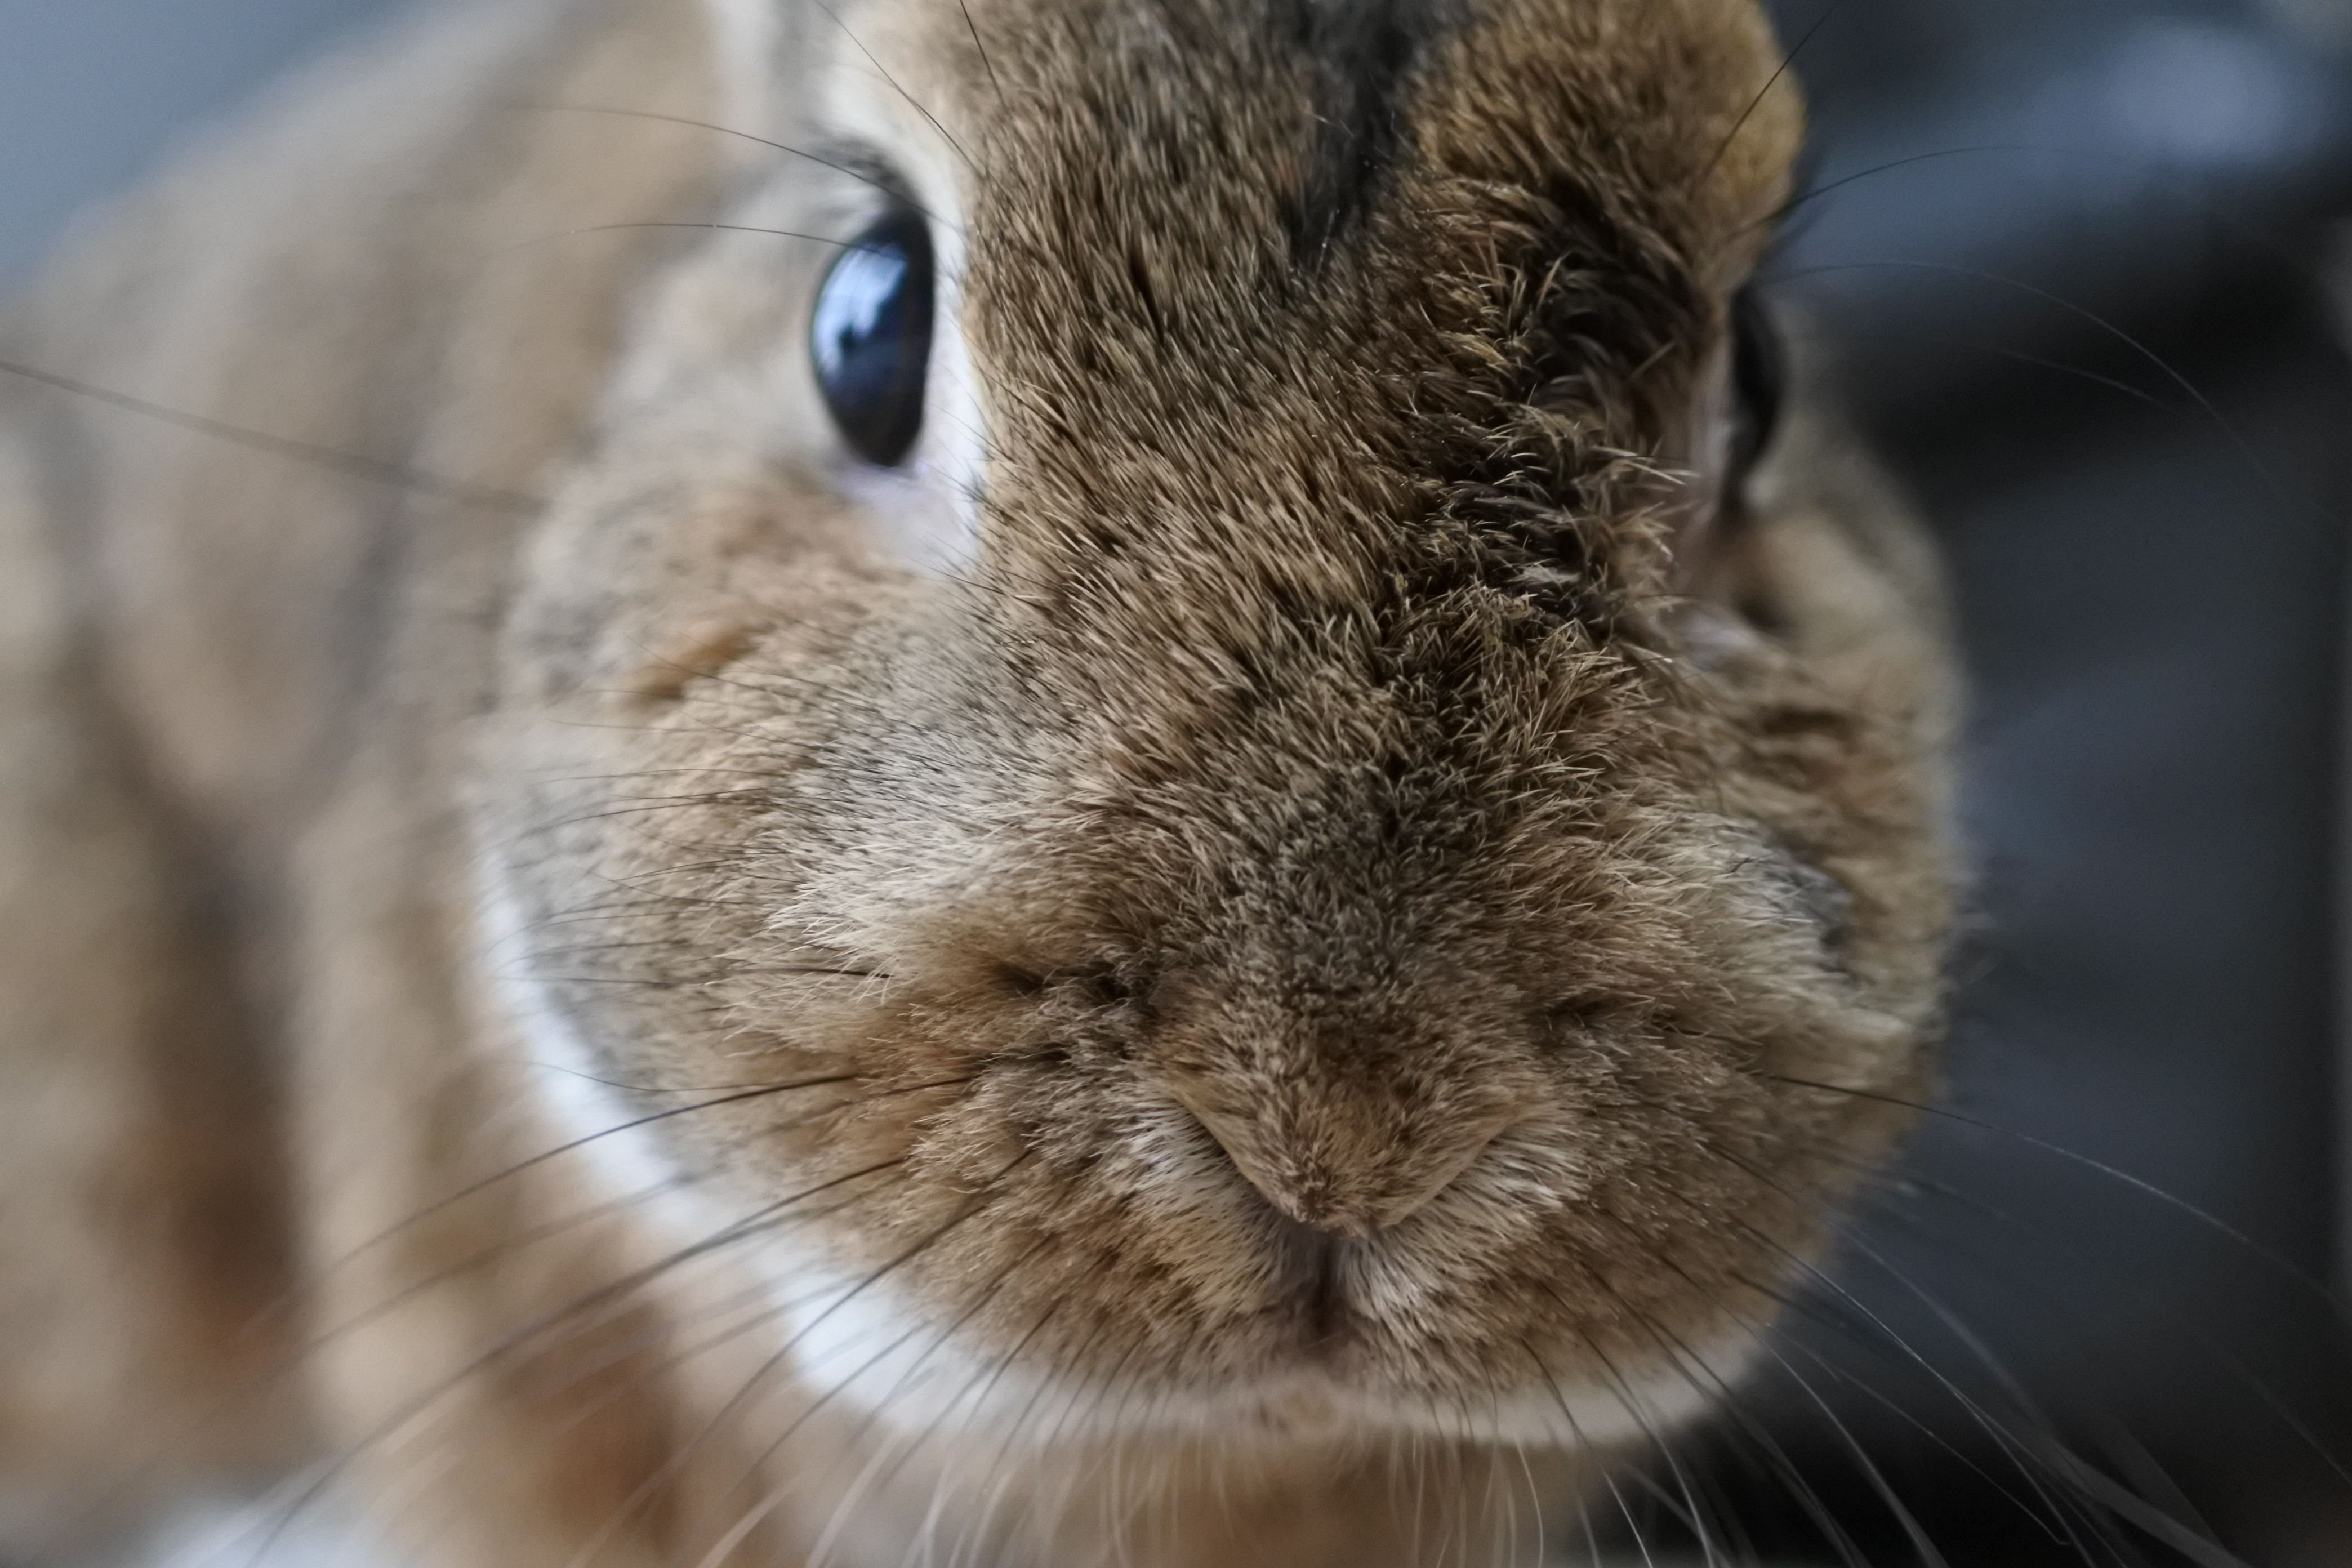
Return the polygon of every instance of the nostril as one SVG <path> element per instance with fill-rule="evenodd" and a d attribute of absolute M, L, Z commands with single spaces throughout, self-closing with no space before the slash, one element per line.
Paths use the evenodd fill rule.
<path fill-rule="evenodd" d="M 1382 1223 L 1391 1225 L 1429 1205 L 1461 1179 L 1521 1117 L 1515 1110 L 1460 1128 L 1436 1151 L 1416 1183 Z"/>
<path fill-rule="evenodd" d="M 1172 1098 L 1228 1164 L 1285 1220 L 1319 1234 L 1359 1237 L 1371 1227 L 1339 1200 L 1339 1183 L 1297 1139 L 1286 1140 L 1271 1134 L 1262 1117 L 1217 1106 L 1206 1094 L 1171 1086 Z"/>
<path fill-rule="evenodd" d="M 1293 1115 L 1282 1115 L 1278 1107 L 1238 1109 L 1220 1101 L 1205 1086 L 1171 1083 L 1171 1096 L 1234 1171 L 1284 1219 L 1325 1237 L 1355 1241 L 1396 1225 L 1427 1206 L 1464 1174 L 1517 1117 L 1514 1112 L 1415 1137 L 1385 1118 L 1348 1114 L 1349 1108 L 1338 1100 L 1297 1109 Z"/>

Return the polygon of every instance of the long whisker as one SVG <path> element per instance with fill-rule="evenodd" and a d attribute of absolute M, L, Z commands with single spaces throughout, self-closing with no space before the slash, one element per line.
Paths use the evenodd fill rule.
<path fill-rule="evenodd" d="M 1850 1453 L 1868 1486 L 1896 1521 L 1922 1562 L 1933 1568 L 1947 1568 L 1946 1560 L 1925 1528 L 1847 1423 L 1840 1417 L 1813 1384 L 1794 1368 L 1767 1339 L 1758 1338 L 1817 1411 Z"/>
<path fill-rule="evenodd" d="M 980 166 L 930 110 L 904 89 L 834 10 L 822 0 L 812 0 L 862 54 L 892 89 L 920 115 L 970 168 L 979 174 Z"/>
<path fill-rule="evenodd" d="M 778 1353 L 778 1361 L 786 1356 L 836 1311 L 906 1264 L 918 1258 L 1001 1195 L 1000 1184 L 1034 1156 L 1027 1150 L 992 1178 L 986 1188 L 949 1219 L 899 1254 L 869 1273 L 794 1333 Z M 844 1380 L 839 1380 L 810 1404 L 773 1439 L 747 1469 L 743 1477 L 718 1500 L 722 1504 L 753 1479 L 800 1429 L 864 1373 L 922 1331 L 919 1322 Z M 699 1568 L 715 1568 L 782 1503 L 782 1494 L 777 1493 L 748 1512 L 704 1555 Z"/>
<path fill-rule="evenodd" d="M 992 62 L 984 47 L 966 0 L 958 0 L 959 7 L 975 47 L 989 78 L 992 92 L 1001 104 L 1003 98 L 1003 89 Z"/>
<path fill-rule="evenodd" d="M 1695 185 L 1702 186 L 1714 175 L 1744 130 L 1771 94 L 1787 77 L 1803 50 L 1838 12 L 1843 8 L 1844 0 L 1833 0 L 1814 21 L 1795 45 L 1788 50 L 1780 65 L 1741 114 L 1706 163 Z"/>
<path fill-rule="evenodd" d="M 1877 1091 L 1771 1073 L 1759 1073 L 1759 1077 L 1795 1087 L 1878 1102 L 1979 1131 L 1997 1134 L 2118 1183 L 2191 1219 L 2243 1249 L 2319 1301 L 2347 1323 L 2352 1325 L 2352 1302 L 2309 1271 L 2209 1211 L 2130 1173 L 2052 1142 L 1942 1107 L 1915 1101 Z"/>
<path fill-rule="evenodd" d="M 549 1388 L 534 1389 L 521 1409 L 535 1413 L 562 1401 L 604 1373 L 622 1367 L 674 1339 L 680 1331 L 743 1313 L 740 1320 L 678 1349 L 635 1373 L 558 1420 L 536 1422 L 530 1430 L 529 1451 L 538 1455 L 556 1447 L 568 1436 L 647 1384 L 830 1294 L 829 1289 L 779 1300 L 771 1288 L 762 1283 L 706 1310 L 670 1318 L 583 1363 L 567 1362 L 568 1375 Z M 575 1321 L 560 1336 L 544 1341 L 534 1348 L 544 1358 L 568 1352 L 628 1310 L 627 1303 L 615 1300 L 614 1315 Z M 856 1195 L 831 1206 L 800 1211 L 787 1219 L 761 1224 L 763 1234 L 814 1223 L 854 1206 L 862 1200 Z M 470 1448 L 462 1442 L 444 1457 L 443 1472 L 457 1468 Z M 418 1542 L 418 1561 L 434 1562 L 434 1555 Z"/>
<path fill-rule="evenodd" d="M 694 1184 L 683 1176 L 637 1192 L 595 1203 L 583 1210 L 511 1235 L 408 1283 L 347 1319 L 321 1330 L 269 1365 L 260 1368 L 195 1415 L 173 1437 L 158 1443 L 154 1457 L 133 1462 L 119 1479 L 105 1484 L 93 1498 L 91 1510 L 102 1509 L 123 1489 L 133 1486 L 173 1447 L 194 1438 L 257 1394 L 296 1374 L 317 1355 L 440 1286 L 508 1258 L 519 1252 Z M 428 1209 L 324 1266 L 310 1284 L 260 1309 L 248 1330 L 275 1316 L 291 1311 L 299 1297 L 332 1270 L 355 1260 L 372 1246 L 426 1216 Z M 797 1126 L 896 1094 L 952 1085 L 927 1084 L 862 1098 L 784 1125 Z M 732 1096 L 708 1104 L 730 1103 L 774 1089 L 768 1084 L 751 1095 Z M 438 1207 L 467 1195 L 460 1193 Z M 477 1184 L 475 1192 L 491 1184 Z"/>
<path fill-rule="evenodd" d="M 1599 1458 L 1598 1452 L 1588 1439 L 1554 1373 L 1530 1342 L 1522 1338 L 1518 1342 L 1556 1401 L 1580 1452 L 1596 1466 L 1605 1489 L 1609 1491 L 1631 1531 L 1645 1568 L 1658 1568 L 1636 1519 L 1610 1467 Z M 1585 1526 L 1588 1542 L 1593 1542 L 1589 1519 Z M 1596 1545 L 1594 1561 L 1599 1562 Z"/>
<path fill-rule="evenodd" d="M 2063 1522 L 2066 1511 L 2042 1484 L 2028 1459 L 2050 1466 L 2049 1449 L 2063 1453 L 2063 1445 L 2028 1443 L 1946 1375 L 1934 1363 L 1871 1309 L 1810 1260 L 1736 1215 L 1729 1221 L 1762 1246 L 1790 1262 L 1805 1276 L 1853 1310 L 1868 1325 L 1867 1331 L 1832 1322 L 1841 1331 L 1865 1344 L 1877 1338 L 1898 1352 L 1906 1363 L 1925 1373 L 1976 1423 L 2015 1466 L 2023 1479 Z M 2049 1426 L 1993 1353 L 1945 1307 L 1890 1263 L 1864 1247 L 1865 1256 L 1935 1311 L 1941 1322 L 2002 1384 L 2027 1415 L 2045 1428 Z M 1815 1208 L 1777 1178 L 1721 1148 L 1702 1132 L 1697 1143 L 1704 1152 L 1735 1167 L 1754 1181 L 1808 1211 Z M 1661 1189 L 1665 1195 L 1710 1223 L 1718 1217 L 1668 1184 Z M 1785 1301 L 1779 1292 L 1744 1278 L 1741 1283 L 1769 1298 Z M 2089 1563 L 2088 1548 L 2066 1523 L 2064 1531 Z M 1899 1511 L 1903 1505 L 1884 1490 L 1880 1495 Z M 1836 1220 L 1818 1215 L 1832 1229 L 1839 1229 Z M 1668 1115 L 1672 1108 L 1652 1106 Z"/>
<path fill-rule="evenodd" d="M 888 1406 L 920 1370 L 925 1361 L 945 1345 L 1009 1281 L 1019 1277 L 1029 1263 L 1054 1240 L 1050 1235 L 1042 1237 L 1011 1265 L 998 1274 L 992 1286 L 936 1335 L 931 1345 L 900 1377 L 849 1439 L 854 1444 L 878 1422 Z M 885 1468 L 869 1470 L 862 1482 L 877 1489 L 888 1486 L 929 1440 L 940 1434 L 945 1417 L 989 1374 L 986 1364 L 975 1372 L 935 1419 L 899 1448 Z M 836 1523 L 845 1519 L 846 1499 L 834 1515 Z M 830 1539 L 835 1526 L 828 1525 L 825 1538 Z"/>
<path fill-rule="evenodd" d="M 601 234 L 646 231 L 682 230 L 737 234 L 802 240 L 845 250 L 873 250 L 877 247 L 836 236 L 718 221 L 680 219 L 614 222 L 583 226 L 533 237 L 488 252 L 483 260 L 495 261 L 522 252 L 572 238 Z"/>
<path fill-rule="evenodd" d="M 645 110 L 604 106 L 517 101 L 508 106 L 521 111 L 547 113 L 571 113 L 632 119 L 697 129 L 754 144 L 809 162 L 872 187 L 951 232 L 961 233 L 961 227 L 913 203 L 905 191 L 847 161 L 828 157 L 745 131 L 693 117 Z"/>
<path fill-rule="evenodd" d="M 1807 188 L 1791 196 L 1769 216 L 1751 223 L 1738 231 L 1743 237 L 1775 226 L 1803 207 L 1855 184 L 1916 165 L 1964 156 L 2002 153 L 2060 153 L 2068 150 L 2026 143 L 1994 142 L 1948 148 L 1895 158 Z"/>
<path fill-rule="evenodd" d="M 348 476 L 472 507 L 520 514 L 535 513 L 545 506 L 544 498 L 446 478 L 389 460 L 240 426 L 193 413 L 18 361 L 0 359 L 0 373 L 259 452 L 312 465 Z"/>
<path fill-rule="evenodd" d="M 1589 1276 L 1666 1352 L 1667 1359 L 1703 1397 L 1728 1415 L 1762 1453 L 1849 1568 L 1864 1568 L 1857 1547 L 1786 1452 L 1765 1427 L 1749 1414 L 1730 1385 L 1682 1339 L 1631 1302 L 1595 1271 Z M 1898 1517 L 1921 1550 L 1922 1559 L 1933 1564 L 1938 1561 L 1924 1532 L 1897 1503 Z M 1767 1337 L 1736 1310 L 1717 1304 L 1769 1353 L 1779 1356 Z M 1832 1421 L 1866 1468 L 1874 1472 L 1865 1453 L 1833 1416 Z M 1662 1259 L 1672 1271 L 1696 1289 L 1696 1281 L 1672 1259 Z"/>
<path fill-rule="evenodd" d="M 2210 396 L 2169 360 L 2098 312 L 2037 285 L 1986 269 L 1945 263 L 1893 259 L 1822 264 L 1772 274 L 1774 282 L 1852 271 L 1904 270 L 1944 275 L 1995 284 L 2042 301 L 2081 321 L 2143 359 L 2189 397 L 2281 504 L 2313 520 L 2340 528 L 2346 520 L 2332 507 L 2309 494 L 2299 494 L 2282 480 Z"/>
<path fill-rule="evenodd" d="M 1808 1261 L 1741 1221 L 1735 1224 L 1792 1260 L 1816 1284 L 1826 1284 L 1906 1359 L 1928 1374 L 2011 1458 L 2037 1494 L 2063 1519 L 2063 1511 L 2026 1461 L 2028 1458 L 2063 1478 L 2064 1464 L 2053 1464 L 2053 1455 L 2074 1463 L 2061 1442 L 2029 1442 L 1979 1401 L 1962 1393 L 1955 1383 L 1905 1338 L 1893 1332 L 1883 1318 Z M 1947 1305 L 1833 1219 L 1830 1227 L 1928 1310 L 1979 1365 L 1991 1374 L 2025 1416 L 2047 1431 L 2051 1425 L 2008 1368 Z M 1720 1149 L 1707 1151 L 1790 1196 L 1769 1176 Z M 2079 1544 L 2087 1563 L 2089 1552 Z"/>
<path fill-rule="evenodd" d="M 696 1085 L 652 1085 L 603 1077 L 555 1063 L 529 1058 L 521 1064 L 537 1070 L 550 1071 L 630 1093 L 648 1095 L 693 1094 L 723 1094 L 767 1087 L 759 1081 Z M 863 972 L 841 971 L 845 975 Z"/>
<path fill-rule="evenodd" d="M 2110 171 L 2146 175 L 2166 172 L 2147 156 L 2059 144 L 2015 142 L 1987 142 L 1901 156 L 1809 187 L 1790 198 L 1776 213 L 1747 226 L 1743 235 L 1778 224 L 1801 208 L 1853 184 L 1920 164 L 1965 156 L 2018 154 L 2098 166 Z M 2172 191 L 2173 199 L 2185 201 L 2204 222 L 2227 234 L 2234 242 L 2261 252 L 2295 276 L 2315 277 L 2310 258 L 2274 233 L 2249 222 L 2228 206 L 2189 189 Z"/>
<path fill-rule="evenodd" d="M 534 1244 L 621 1210 L 696 1184 L 697 1177 L 677 1177 L 638 1193 L 600 1204 L 573 1215 L 501 1238 L 499 1243 L 410 1284 L 356 1316 L 328 1330 L 300 1353 L 308 1355 L 434 1288 Z M 967 1077 L 882 1090 L 781 1123 L 775 1131 L 793 1131 L 825 1119 L 904 1095 L 961 1086 L 972 1081 Z"/>
<path fill-rule="evenodd" d="M 1703 1511 L 1676 1456 L 1636 1398 L 1629 1383 L 1593 1337 L 1580 1332 L 1579 1337 L 1588 1352 L 1600 1363 L 1612 1381 L 1616 1399 L 1643 1433 L 1654 1451 L 1664 1459 L 1688 1510 L 1674 1510 L 1696 1538 L 1705 1562 L 1711 1568 L 1717 1561 L 1716 1547 Z M 1564 1315 L 1573 1321 L 1574 1312 L 1549 1280 L 1538 1279 L 1538 1282 Z M 1599 1280 L 1599 1270 L 1587 1270 L 1588 1277 Z M 1605 1281 L 1601 1281 L 1603 1290 L 1611 1289 Z"/>
<path fill-rule="evenodd" d="M 779 1298 L 772 1285 L 761 1280 L 711 1309 L 666 1323 L 613 1349 L 602 1360 L 576 1369 L 573 1375 L 533 1401 L 534 1409 L 564 1396 L 587 1380 L 673 1340 L 677 1330 L 728 1319 L 731 1314 L 743 1313 L 740 1319 L 676 1350 L 552 1426 L 542 1427 L 537 1435 L 537 1446 L 546 1447 L 596 1416 L 637 1386 L 664 1376 L 702 1356 L 730 1344 L 832 1295 L 835 1287 L 826 1286 L 800 1295 Z M 808 1225 L 845 1211 L 864 1200 L 855 1195 L 829 1207 L 800 1211 L 790 1219 L 792 1225 Z"/>
<path fill-rule="evenodd" d="M 982 1491 L 994 1493 L 1010 1485 L 1010 1475 L 998 1481 L 1017 1442 L 1026 1443 L 1030 1420 L 1037 1415 L 1039 1401 L 1051 1390 L 1058 1389 L 1067 1378 L 1076 1377 L 1101 1335 L 1113 1325 L 1110 1314 L 1097 1314 L 1092 1327 L 1058 1369 L 1038 1381 L 996 1447 L 995 1456 L 978 1483 Z M 1013 1363 L 1010 1355 L 1003 1360 L 982 1394 L 983 1402 L 995 1386 L 996 1379 Z"/>
<path fill-rule="evenodd" d="M 320 1266 L 322 1272 L 331 1272 L 440 1213 L 498 1184 L 602 1140 L 685 1116 L 778 1094 L 857 1081 L 862 1074 L 836 1073 L 806 1079 L 757 1086 L 689 1104 L 653 1112 L 597 1132 L 583 1135 L 525 1159 L 425 1206 Z"/>
<path fill-rule="evenodd" d="M 2012 1447 L 2020 1462 L 2029 1456 L 2071 1485 L 2158 1539 L 2210 1568 L 2248 1568 L 2240 1559 L 2147 1505 L 2056 1441 L 2030 1443 L 1969 1395 L 1875 1313 L 1810 1261 L 1745 1222 L 1731 1222 L 1761 1243 L 1787 1258 L 1810 1278 L 1836 1292 L 1923 1367 L 1998 1443 Z M 1849 1230 L 1838 1226 L 1851 1245 L 1927 1308 L 1964 1347 L 1996 1377 L 2024 1411 L 2047 1426 L 2011 1373 L 1948 1307 Z M 1719 1149 L 1707 1151 L 1786 1194 L 1769 1174 Z"/>
<path fill-rule="evenodd" d="M 2128 1292 L 2135 1301 L 2199 1344 L 2242 1382 L 2302 1444 L 2341 1479 L 2352 1487 L 2352 1468 L 2287 1403 L 2273 1384 L 2255 1372 L 2220 1341 L 2147 1289 L 2133 1288 Z M 2044 1239 L 2062 1238 L 2053 1229 L 2010 1213 L 1941 1182 L 1912 1175 L 1902 1184 L 1906 1190 L 1939 1197 L 1976 1214 Z M 1949 1240 L 1928 1228 L 1916 1217 L 1889 1206 L 1885 1211 L 1893 1218 L 1949 1248 Z M 1990 1278 L 1991 1267 L 1975 1259 Z M 2063 1248 L 2053 1250 L 2063 1257 Z"/>
<path fill-rule="evenodd" d="M 881 1162 L 824 1182 L 769 1205 L 655 1263 L 574 1299 L 506 1334 L 436 1385 L 402 1403 L 390 1415 L 352 1443 L 281 1512 L 252 1559 L 257 1563 L 269 1553 L 291 1521 L 318 1499 L 370 1447 L 420 1415 L 470 1377 L 508 1356 L 548 1329 L 601 1303 L 626 1294 L 691 1258 L 710 1254 L 755 1235 L 776 1214 L 798 1203 L 851 1182 L 905 1164 L 903 1158 Z"/>
<path fill-rule="evenodd" d="M 1839 331 L 1791 334 L 1791 341 L 1894 342 L 1967 351 L 2063 375 L 2071 380 L 2111 391 L 2193 426 L 2203 423 L 2200 416 L 2158 396 L 2131 383 L 2062 361 L 1998 344 L 1945 335 L 1921 332 Z"/>
<path fill-rule="evenodd" d="M 2003 1481 L 1911 1411 L 1870 1383 L 1851 1374 L 1819 1352 L 1792 1337 L 1785 1342 L 1788 1349 L 1807 1358 L 1822 1373 L 1879 1405 L 1982 1482 L 2058 1543 L 2068 1543 L 2063 1523 L 2053 1524 Z M 1843 1340 L 1876 1358 L 1893 1358 L 1896 1353 L 1883 1340 L 1843 1318 L 1821 1310 L 1817 1302 L 1773 1289 L 1743 1275 L 1734 1275 L 1742 1287 L 1773 1302 L 1786 1313 L 1824 1325 Z M 1727 1307 L 1724 1309 L 1803 1388 L 1805 1381 L 1785 1360 L 1779 1348 L 1764 1331 Z M 1666 1265 L 1696 1289 L 1696 1282 L 1675 1264 Z M 1907 1373 L 1916 1370 L 1906 1358 L 1894 1363 Z"/>

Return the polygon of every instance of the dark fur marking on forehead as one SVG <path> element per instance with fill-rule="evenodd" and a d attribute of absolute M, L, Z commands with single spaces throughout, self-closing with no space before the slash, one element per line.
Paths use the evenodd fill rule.
<path fill-rule="evenodd" d="M 1399 157 L 1402 142 L 1399 99 L 1410 72 L 1435 37 L 1457 19 L 1455 0 L 1277 0 L 1276 22 L 1309 57 L 1315 79 L 1316 149 L 1295 208 L 1284 216 L 1296 257 L 1311 265 L 1365 208 L 1373 186 Z"/>

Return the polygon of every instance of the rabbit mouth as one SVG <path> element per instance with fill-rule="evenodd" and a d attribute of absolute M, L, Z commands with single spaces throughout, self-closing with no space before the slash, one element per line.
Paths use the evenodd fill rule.
<path fill-rule="evenodd" d="M 1360 1336 L 1362 1322 L 1350 1302 L 1345 1279 L 1348 1252 L 1354 1244 L 1332 1233 L 1276 1215 L 1275 1219 L 1283 1282 L 1272 1313 L 1302 1358 L 1312 1364 L 1328 1366 L 1336 1363 Z"/>
<path fill-rule="evenodd" d="M 1251 1388 L 1237 1399 L 1228 1419 L 1241 1433 L 1295 1440 L 1331 1436 L 1363 1425 L 1359 1409 L 1362 1392 L 1334 1377 L 1309 1373 L 1296 1374 Z"/>

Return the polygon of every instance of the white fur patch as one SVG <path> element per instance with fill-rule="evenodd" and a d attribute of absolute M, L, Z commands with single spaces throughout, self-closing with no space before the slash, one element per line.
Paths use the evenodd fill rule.
<path fill-rule="evenodd" d="M 1764 1352 L 1752 1336 L 1740 1330 L 1697 1350 L 1698 1364 L 1655 1370 L 1625 1380 L 1521 1391 L 1504 1398 L 1453 1405 L 1391 1399 L 1305 1371 L 1247 1389 L 1139 1394 L 1003 1364 L 996 1353 L 971 1345 L 882 1280 L 866 1282 L 808 1253 L 780 1246 L 761 1259 L 803 1303 L 795 1317 L 794 1352 L 814 1394 L 910 1436 L 943 1428 L 951 1444 L 956 1435 L 1096 1440 L 1143 1426 L 1216 1436 L 1314 1429 L 1376 1435 L 1392 1433 L 1579 1448 L 1640 1445 L 1682 1429 L 1738 1383 Z"/>
<path fill-rule="evenodd" d="M 682 1174 L 645 1129 L 619 1131 L 649 1112 L 625 1104 L 618 1092 L 596 1079 L 594 1059 L 568 1016 L 550 994 L 535 971 L 532 935 L 494 857 L 484 855 L 478 923 L 488 973 L 497 1002 L 521 1047 L 525 1069 L 560 1126 L 572 1137 L 587 1140 L 580 1150 L 618 1195 L 680 1185 Z"/>
<path fill-rule="evenodd" d="M 311 1507 L 287 1518 L 283 1509 L 268 1504 L 223 1501 L 189 1507 L 166 1521 L 133 1562 L 137 1568 L 415 1568 L 376 1534 L 333 1509 Z"/>

